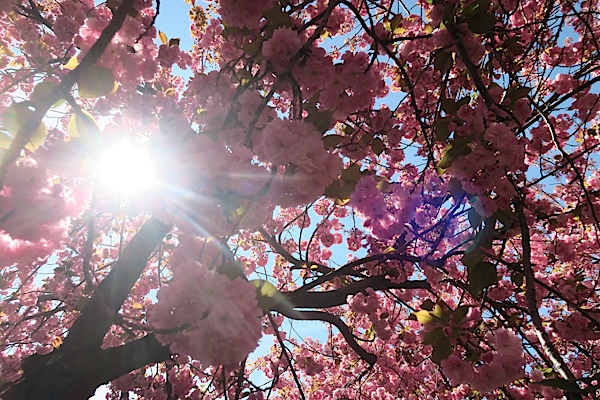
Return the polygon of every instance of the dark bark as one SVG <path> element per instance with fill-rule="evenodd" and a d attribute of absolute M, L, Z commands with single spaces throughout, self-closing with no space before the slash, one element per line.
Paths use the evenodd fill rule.
<path fill-rule="evenodd" d="M 96 289 L 88 305 L 74 323 L 62 347 L 47 355 L 33 355 L 24 360 L 22 366 L 24 372 L 21 380 L 2 395 L 2 400 L 41 399 L 47 400 L 88 399 L 97 387 L 126 373 L 149 364 L 165 360 L 170 356 L 168 349 L 160 345 L 152 335 L 119 347 L 102 350 L 101 346 L 104 336 L 113 323 L 120 308 L 145 268 L 148 259 L 170 229 L 170 226 L 152 217 L 144 225 L 124 250 L 121 256 L 109 274 Z"/>
<path fill-rule="evenodd" d="M 339 306 L 347 303 L 347 296 L 356 294 L 365 291 L 368 287 L 377 290 L 404 289 L 421 289 L 430 290 L 431 286 L 427 281 L 414 281 L 394 282 L 379 276 L 362 279 L 361 281 L 353 282 L 336 290 L 328 291 L 304 292 L 303 287 L 296 291 L 284 295 L 284 303 L 292 306 L 295 308 L 326 308 Z"/>
<path fill-rule="evenodd" d="M 54 352 L 47 356 L 34 356 L 38 362 L 42 360 L 46 362 L 1 396 L 3 400 L 22 400 L 26 399 L 37 400 L 85 400 L 94 394 L 96 388 L 129 372 L 149 364 L 161 362 L 170 357 L 170 352 L 168 348 L 161 345 L 152 334 L 119 347 L 111 348 L 104 350 L 97 348 L 85 348 L 73 353 L 65 354 L 58 352 Z"/>
<path fill-rule="evenodd" d="M 88 347 L 100 347 L 105 334 L 113 323 L 114 317 L 129 294 L 145 268 L 149 257 L 158 246 L 171 227 L 155 218 L 151 218 L 144 225 L 124 250 L 108 276 L 97 287 L 93 297 L 81 316 L 75 321 L 61 349 L 66 352 L 75 351 L 79 348 Z"/>

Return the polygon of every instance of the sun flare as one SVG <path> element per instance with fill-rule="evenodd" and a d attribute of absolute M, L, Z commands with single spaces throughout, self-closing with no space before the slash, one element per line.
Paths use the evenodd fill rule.
<path fill-rule="evenodd" d="M 130 143 L 123 142 L 105 151 L 101 157 L 98 166 L 98 175 L 102 184 L 105 188 L 118 194 L 130 196 L 137 194 L 150 187 L 154 180 L 154 170 L 151 158 L 147 151 L 140 147 Z"/>

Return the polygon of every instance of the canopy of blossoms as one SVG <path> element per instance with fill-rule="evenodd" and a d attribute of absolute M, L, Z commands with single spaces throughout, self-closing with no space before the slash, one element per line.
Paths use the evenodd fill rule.
<path fill-rule="evenodd" d="M 592 399 L 600 395 L 600 44 L 600 3 L 596 0 L 417 0 L 215 0 L 203 2 L 188 0 L 191 50 L 159 30 L 156 20 L 174 0 L 1 0 L 0 5 L 0 398 L 5 399 L 85 399 L 107 383 L 107 399 L 556 399 Z M 319 333 L 303 328 L 309 321 L 321 322 Z M 260 341 L 273 346 L 250 357 Z"/>

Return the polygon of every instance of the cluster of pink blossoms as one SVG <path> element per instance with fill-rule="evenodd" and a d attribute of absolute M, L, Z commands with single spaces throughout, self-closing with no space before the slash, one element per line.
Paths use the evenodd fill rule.
<path fill-rule="evenodd" d="M 273 183 L 274 202 L 288 206 L 311 201 L 324 192 L 325 188 L 336 179 L 342 168 L 343 164 L 339 156 L 328 152 L 324 149 L 320 134 L 312 124 L 302 120 L 291 120 L 277 118 L 267 124 L 263 130 L 258 134 L 253 150 L 261 159 L 276 166 L 286 166 L 285 174 L 282 179 Z"/>
<path fill-rule="evenodd" d="M 23 159 L 9 169 L 4 185 L 0 193 L 0 265 L 7 266 L 15 263 L 28 264 L 36 260 L 50 255 L 66 238 L 68 223 L 66 217 L 71 211 L 66 189 L 63 185 L 51 183 L 47 175 L 47 170 L 31 159 Z"/>
<path fill-rule="evenodd" d="M 516 137 L 514 132 L 507 125 L 494 122 L 489 125 L 483 134 L 483 138 L 488 144 L 472 143 L 469 154 L 457 157 L 449 168 L 449 172 L 461 181 L 463 189 L 472 196 L 477 196 L 473 204 L 479 214 L 485 216 L 491 216 L 497 209 L 505 209 L 516 194 L 515 189 L 508 179 L 506 171 L 512 171 L 527 170 L 524 164 L 525 158 L 525 146 Z M 474 126 L 483 125 L 483 120 L 476 122 L 467 120 L 467 124 Z M 476 111 L 468 114 L 475 120 L 477 116 Z"/>
<path fill-rule="evenodd" d="M 262 334 L 261 320 L 262 312 L 257 303 L 255 286 L 240 277 L 233 280 L 209 270 L 199 263 L 190 260 L 185 263 L 173 266 L 173 280 L 158 292 L 158 303 L 151 308 L 148 313 L 149 322 L 158 330 L 157 338 L 162 343 L 169 346 L 173 353 L 189 356 L 206 366 L 217 365 L 233 368 L 255 349 Z M 160 333 L 160 330 L 170 330 L 169 333 Z"/>
<path fill-rule="evenodd" d="M 494 349 L 482 354 L 480 358 L 482 363 L 476 366 L 463 359 L 457 350 L 448 358 L 442 361 L 442 369 L 444 373 L 455 385 L 470 384 L 477 390 L 483 393 L 491 391 L 501 386 L 506 385 L 523 376 L 523 367 L 525 360 L 522 355 L 522 342 L 511 329 L 501 328 L 485 336 L 487 341 Z"/>
<path fill-rule="evenodd" d="M 369 288 L 365 291 L 365 294 L 361 293 L 347 297 L 348 305 L 353 312 L 367 316 L 372 328 L 376 334 L 377 338 L 383 341 L 389 341 L 394 335 L 393 327 L 391 327 L 386 318 L 381 318 L 381 315 L 384 309 L 380 303 L 380 300 L 376 292 L 373 289 Z"/>
<path fill-rule="evenodd" d="M 224 24 L 240 28 L 244 28 L 254 29 L 258 28 L 264 12 L 273 6 L 275 0 L 259 0 L 250 2 L 245 0 L 223 0 L 219 3 L 220 5 L 219 12 L 223 20 Z"/>
<path fill-rule="evenodd" d="M 399 185 L 394 186 L 391 191 L 385 197 L 377 187 L 377 181 L 371 176 L 364 176 L 360 180 L 350 198 L 350 203 L 354 208 L 364 219 L 363 226 L 368 229 L 375 238 L 382 240 L 389 240 L 398 235 L 401 235 L 405 230 L 404 224 L 409 221 L 414 210 L 413 203 L 413 196 Z"/>
<path fill-rule="evenodd" d="M 270 60 L 276 72 L 282 72 L 285 68 L 290 60 L 297 54 L 302 44 L 302 39 L 295 30 L 283 27 L 274 31 L 272 37 L 263 44 L 263 53 L 266 58 Z"/>

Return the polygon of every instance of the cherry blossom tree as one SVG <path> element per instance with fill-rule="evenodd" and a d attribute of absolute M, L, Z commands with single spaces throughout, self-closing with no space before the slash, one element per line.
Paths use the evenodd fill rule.
<path fill-rule="evenodd" d="M 156 17 L 170 4 L 164 0 L 4 0 L 0 2 L 0 398 L 5 399 L 86 399 L 105 383 L 109 399 L 466 399 L 591 399 L 600 394 L 600 182 L 599 159 L 600 3 L 596 0 L 421 0 L 414 2 L 383 0 L 225 0 L 189 3 L 193 49 L 185 51 L 156 26 Z M 301 330 L 308 321 L 323 323 L 321 334 L 311 338 Z M 261 340 L 272 344 L 270 351 L 249 357 Z"/>

